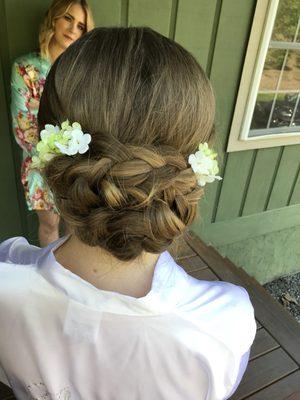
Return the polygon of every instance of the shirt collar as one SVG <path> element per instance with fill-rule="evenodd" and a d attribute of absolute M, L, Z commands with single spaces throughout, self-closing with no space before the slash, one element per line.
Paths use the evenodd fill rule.
<path fill-rule="evenodd" d="M 71 299 L 96 310 L 114 313 L 132 315 L 149 315 L 169 313 L 175 308 L 183 294 L 187 285 L 186 272 L 179 266 L 175 262 L 168 252 L 163 252 L 159 257 L 155 266 L 151 288 L 148 294 L 142 298 L 137 298 L 116 292 L 103 290 L 99 289 L 64 267 L 55 260 L 54 251 L 68 239 L 68 235 L 54 242 L 45 248 L 41 250 L 41 256 L 37 262 L 39 271 L 47 281 Z"/>

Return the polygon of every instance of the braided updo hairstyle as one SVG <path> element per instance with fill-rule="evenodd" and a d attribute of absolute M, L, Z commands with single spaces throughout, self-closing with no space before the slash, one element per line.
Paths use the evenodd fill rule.
<path fill-rule="evenodd" d="M 214 126 L 214 96 L 207 77 L 192 55 L 175 42 L 148 28 L 97 28 L 88 33 L 73 44 L 56 60 L 47 78 L 40 104 L 38 118 L 40 130 L 47 124 L 60 124 L 67 119 L 71 122 L 80 122 L 83 131 L 91 134 L 92 138 L 89 151 L 82 155 L 56 157 L 45 167 L 44 174 L 48 184 L 54 195 L 58 210 L 76 236 L 87 245 L 100 246 L 121 260 L 132 260 L 143 252 L 160 253 L 170 245 L 175 237 L 179 236 L 195 218 L 199 199 L 203 191 L 197 185 L 195 175 L 187 163 L 188 155 L 195 151 L 200 142 L 209 141 Z"/>

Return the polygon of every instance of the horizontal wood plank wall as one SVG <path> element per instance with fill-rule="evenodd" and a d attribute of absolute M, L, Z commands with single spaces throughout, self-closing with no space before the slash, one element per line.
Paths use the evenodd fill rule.
<path fill-rule="evenodd" d="M 294 205 L 264 212 L 263 214 L 254 214 L 227 220 L 221 221 L 208 225 L 202 226 L 201 236 L 206 242 L 211 243 L 215 246 L 219 246 L 237 242 L 251 238 L 290 228 L 295 226 L 300 225 L 300 204 L 296 204 Z"/>

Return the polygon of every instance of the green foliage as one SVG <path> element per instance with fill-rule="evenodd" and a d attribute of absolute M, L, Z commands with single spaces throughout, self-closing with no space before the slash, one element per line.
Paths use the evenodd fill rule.
<path fill-rule="evenodd" d="M 276 49 L 269 49 L 268 53 L 267 54 L 264 69 L 267 70 L 281 70 L 283 62 L 285 55 L 286 50 Z"/>
<path fill-rule="evenodd" d="M 281 0 L 279 6 L 276 18 L 272 36 L 272 40 L 277 41 L 293 41 L 297 26 L 300 13 L 300 4 L 299 0 Z"/>
<path fill-rule="evenodd" d="M 279 7 L 277 13 L 273 30 L 272 39 L 273 41 L 290 42 L 294 40 L 295 35 L 298 22 L 300 15 L 300 0 L 280 0 Z M 273 69 L 277 70 L 281 70 L 286 51 L 281 49 L 269 49 L 266 59 L 264 70 L 268 70 Z M 300 63 L 300 57 L 297 53 L 297 56 L 292 60 L 295 60 L 296 67 L 299 67 Z M 291 66 L 289 62 L 285 66 L 284 70 L 290 70 Z M 298 40 L 299 42 L 300 35 L 298 35 Z"/>

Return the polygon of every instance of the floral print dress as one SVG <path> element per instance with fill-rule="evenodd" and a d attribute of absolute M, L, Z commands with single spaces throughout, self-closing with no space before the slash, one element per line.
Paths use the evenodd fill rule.
<path fill-rule="evenodd" d="M 37 120 L 37 116 L 40 100 L 47 75 L 51 66 L 49 61 L 41 57 L 39 53 L 33 52 L 16 59 L 12 67 L 11 84 L 12 97 L 11 108 L 13 131 L 15 138 L 17 142 L 23 150 L 23 158 L 21 170 L 21 179 L 24 189 L 26 202 L 29 210 L 55 210 L 52 194 L 47 186 L 38 170 L 31 168 L 32 160 L 32 156 L 36 154 L 36 146 L 39 140 L 39 136 Z"/>

